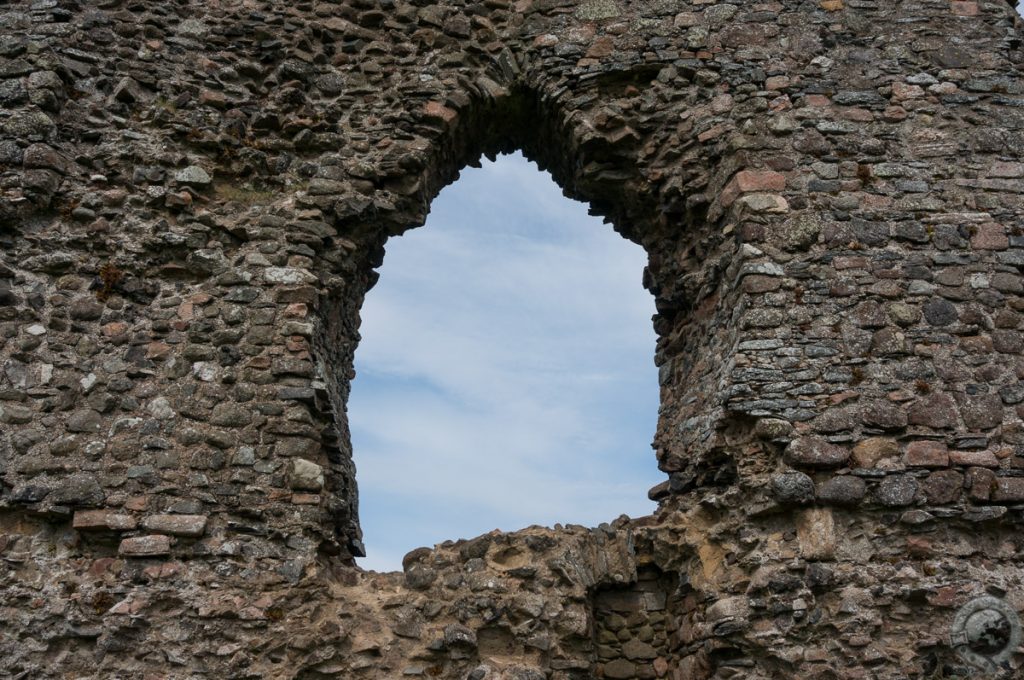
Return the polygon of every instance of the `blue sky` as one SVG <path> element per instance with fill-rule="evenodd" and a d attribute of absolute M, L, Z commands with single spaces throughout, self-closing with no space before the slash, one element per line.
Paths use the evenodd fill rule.
<path fill-rule="evenodd" d="M 380 280 L 364 304 L 349 413 L 360 494 L 360 512 L 368 556 L 359 562 L 366 569 L 395 570 L 408 550 L 449 539 L 470 538 L 494 529 L 514 530 L 534 524 L 576 523 L 594 525 L 621 515 L 641 516 L 654 510 L 646 489 L 663 480 L 650 446 L 656 423 L 658 395 L 652 326 L 653 300 L 640 284 L 646 254 L 597 218 L 587 216 L 587 205 L 566 199 L 549 175 L 517 154 L 468 169 L 433 202 L 426 226 L 389 241 Z"/>

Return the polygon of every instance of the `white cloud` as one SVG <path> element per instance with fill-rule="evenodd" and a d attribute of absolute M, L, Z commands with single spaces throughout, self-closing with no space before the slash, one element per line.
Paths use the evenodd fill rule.
<path fill-rule="evenodd" d="M 650 448 L 657 408 L 651 297 L 640 287 L 644 252 L 586 213 L 586 206 L 564 199 L 556 185 L 518 155 L 464 171 L 462 179 L 437 197 L 427 225 L 389 243 L 380 281 L 363 308 L 362 342 L 356 354 L 358 372 L 349 406 L 366 543 L 371 554 L 362 564 L 374 568 L 397 568 L 402 553 L 423 544 L 471 536 L 496 528 L 513 530 L 532 523 L 599 523 L 624 512 L 638 516 L 654 508 L 645 498 L 646 488 L 660 480 Z"/>

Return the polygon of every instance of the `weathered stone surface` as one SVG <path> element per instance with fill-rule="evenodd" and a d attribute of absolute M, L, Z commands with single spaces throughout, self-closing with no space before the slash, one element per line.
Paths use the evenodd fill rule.
<path fill-rule="evenodd" d="M 73 519 L 73 528 L 83 531 L 98 530 L 123 531 L 130 531 L 136 529 L 137 521 L 132 515 L 124 514 L 109 510 L 80 510 L 75 512 Z"/>
<path fill-rule="evenodd" d="M 207 517 L 203 515 L 155 515 L 146 517 L 142 521 L 142 527 L 148 531 L 152 532 L 169 534 L 178 536 L 197 537 L 203 535 L 207 522 Z"/>
<path fill-rule="evenodd" d="M 1007 2 L 899 3 L 836 0 L 802 3 L 548 1 L 287 3 L 42 2 L 7 2 L 0 20 L 0 515 L 0 659 L 11 677 L 308 677 L 569 680 L 608 678 L 924 677 L 968 672 L 937 625 L 965 600 L 987 591 L 1018 603 L 1024 378 L 1021 25 Z M 587 528 L 525 529 L 416 551 L 402 574 L 372 574 L 354 566 L 363 546 L 346 405 L 362 302 L 391 237 L 421 223 L 436 193 L 480 156 L 519 149 L 646 251 L 645 285 L 655 298 L 660 404 L 654 448 L 665 477 L 652 516 Z M 1023 660 L 1016 652 L 1005 671 L 1016 678 Z"/>
<path fill-rule="evenodd" d="M 180 184 L 203 187 L 210 184 L 212 180 L 209 174 L 201 167 L 192 165 L 185 168 L 175 173 L 175 180 Z"/>
<path fill-rule="evenodd" d="M 159 535 L 149 535 L 122 539 L 118 550 L 119 554 L 128 557 L 156 557 L 166 555 L 170 553 L 171 545 L 169 536 Z"/>
<path fill-rule="evenodd" d="M 829 442 L 819 437 L 803 437 L 792 442 L 787 448 L 785 454 L 787 462 L 793 465 L 821 468 L 836 467 L 845 463 L 850 456 L 851 450 Z"/>
<path fill-rule="evenodd" d="M 800 512 L 796 519 L 796 526 L 801 556 L 805 559 L 812 560 L 831 560 L 834 556 L 837 543 L 834 518 L 831 510 L 827 508 L 812 508 Z"/>
<path fill-rule="evenodd" d="M 871 437 L 858 442 L 853 449 L 851 457 L 851 462 L 854 467 L 865 468 L 872 468 L 881 462 L 896 458 L 900 453 L 899 445 L 892 438 L 878 437 Z"/>
<path fill-rule="evenodd" d="M 318 491 L 322 489 L 324 482 L 324 475 L 323 468 L 315 463 L 299 458 L 291 460 L 289 472 L 289 483 L 292 489 L 299 490 L 314 491 Z"/>
<path fill-rule="evenodd" d="M 941 468 L 949 465 L 950 457 L 947 446 L 943 442 L 929 441 L 916 441 L 907 445 L 904 460 L 908 466 L 919 467 L 932 467 Z"/>
<path fill-rule="evenodd" d="M 904 474 L 890 475 L 881 481 L 876 490 L 877 499 L 883 506 L 906 506 L 913 502 L 918 490 L 918 483 L 913 476 Z"/>
<path fill-rule="evenodd" d="M 952 396 L 942 393 L 935 393 L 921 398 L 912 403 L 908 411 L 908 423 L 912 425 L 921 425 L 937 429 L 951 429 L 958 426 L 959 414 L 955 401 Z"/>
<path fill-rule="evenodd" d="M 960 497 L 964 482 L 964 476 L 959 472 L 952 470 L 943 470 L 934 472 L 924 479 L 921 486 L 927 502 L 931 504 L 946 504 L 954 502 Z"/>
<path fill-rule="evenodd" d="M 773 494 L 780 503 L 801 504 L 811 502 L 814 498 L 814 484 L 812 479 L 807 475 L 799 471 L 791 470 L 784 473 L 773 475 L 771 481 L 771 487 Z"/>
<path fill-rule="evenodd" d="M 832 478 L 818 485 L 816 493 L 818 500 L 824 503 L 840 505 L 855 505 L 866 495 L 866 485 L 863 479 L 849 475 L 845 475 Z"/>
<path fill-rule="evenodd" d="M 1004 406 L 998 394 L 983 394 L 981 395 L 958 395 L 958 401 L 960 412 L 966 427 L 972 430 L 982 430 L 996 427 L 1002 423 Z"/>

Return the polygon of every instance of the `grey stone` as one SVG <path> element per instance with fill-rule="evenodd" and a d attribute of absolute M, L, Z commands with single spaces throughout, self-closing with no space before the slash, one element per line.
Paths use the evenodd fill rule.
<path fill-rule="evenodd" d="M 923 304 L 923 311 L 926 321 L 933 326 L 941 327 L 950 325 L 954 323 L 958 320 L 958 315 L 956 307 L 950 301 L 940 298 L 932 298 Z"/>
<path fill-rule="evenodd" d="M 815 493 L 814 484 L 810 477 L 804 473 L 793 470 L 782 473 L 776 474 L 771 477 L 771 488 L 773 496 L 781 503 L 788 504 L 805 504 L 813 501 Z"/>
<path fill-rule="evenodd" d="M 905 474 L 889 475 L 880 482 L 876 490 L 877 499 L 883 505 L 893 507 L 906 506 L 913 502 L 918 489 L 918 483 L 913 476 Z"/>
<path fill-rule="evenodd" d="M 841 475 L 830 478 L 818 485 L 816 494 L 818 499 L 825 503 L 840 505 L 854 505 L 860 502 L 866 493 L 866 483 L 859 477 L 848 475 Z"/>
<path fill-rule="evenodd" d="M 202 187 L 209 185 L 212 181 L 210 176 L 201 166 L 192 165 L 182 169 L 175 173 L 175 180 L 180 184 Z"/>

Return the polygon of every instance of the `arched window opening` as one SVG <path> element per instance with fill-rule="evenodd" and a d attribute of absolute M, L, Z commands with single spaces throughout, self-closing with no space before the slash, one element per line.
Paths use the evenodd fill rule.
<path fill-rule="evenodd" d="M 426 226 L 389 241 L 380 281 L 364 301 L 354 383 L 347 408 L 360 484 L 360 512 L 368 556 L 359 563 L 368 569 L 399 570 L 402 556 L 413 548 L 455 538 L 469 538 L 494 529 L 513 530 L 533 524 L 574 523 L 596 525 L 624 513 L 636 517 L 653 511 L 645 490 L 663 479 L 648 445 L 655 430 L 658 406 L 657 374 L 654 364 L 653 300 L 640 284 L 646 254 L 588 213 L 586 205 L 565 198 L 553 180 L 518 153 L 467 170 L 433 202 Z"/>

